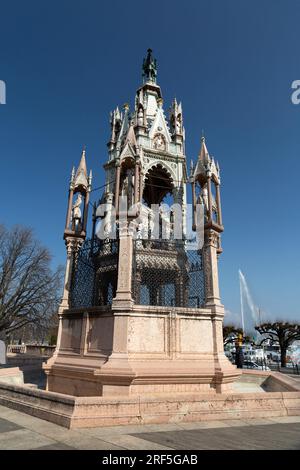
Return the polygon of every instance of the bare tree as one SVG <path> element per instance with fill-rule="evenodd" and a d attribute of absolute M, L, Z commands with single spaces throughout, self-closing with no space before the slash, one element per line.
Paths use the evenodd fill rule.
<path fill-rule="evenodd" d="M 256 326 L 255 328 L 260 334 L 265 336 L 262 342 L 269 340 L 273 343 L 278 341 L 279 345 L 281 354 L 281 366 L 284 367 L 286 366 L 286 360 L 287 350 L 290 345 L 296 340 L 300 340 L 300 324 L 285 322 L 278 321 L 273 323 L 264 323 Z"/>
<path fill-rule="evenodd" d="M 29 324 L 46 325 L 50 317 L 57 309 L 61 283 L 61 268 L 51 271 L 51 257 L 48 251 L 35 240 L 31 229 L 18 226 L 10 230 L 0 224 L 0 335 L 8 337 L 12 332 Z"/>
<path fill-rule="evenodd" d="M 46 316 L 44 322 L 39 322 L 29 323 L 24 326 L 13 331 L 11 333 L 9 336 L 10 342 L 26 343 L 27 344 L 43 344 L 46 342 L 52 345 L 56 345 L 58 326 L 58 317 L 57 312 Z"/>

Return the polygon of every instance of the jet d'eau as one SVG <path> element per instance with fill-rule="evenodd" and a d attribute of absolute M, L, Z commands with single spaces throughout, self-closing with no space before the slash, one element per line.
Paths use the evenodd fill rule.
<path fill-rule="evenodd" d="M 262 314 L 260 309 L 255 303 L 252 296 L 247 282 L 245 276 L 239 268 L 239 277 L 240 297 L 241 319 L 241 323 L 244 334 L 252 336 L 257 337 L 258 334 L 254 327 L 262 322 Z"/>

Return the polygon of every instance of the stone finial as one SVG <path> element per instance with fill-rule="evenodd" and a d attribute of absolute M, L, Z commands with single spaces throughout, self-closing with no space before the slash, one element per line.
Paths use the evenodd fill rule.
<path fill-rule="evenodd" d="M 152 53 L 152 49 L 148 49 L 146 58 L 143 61 L 143 78 L 144 82 L 151 82 L 156 83 L 157 71 L 157 63 L 156 59 L 153 58 Z"/>

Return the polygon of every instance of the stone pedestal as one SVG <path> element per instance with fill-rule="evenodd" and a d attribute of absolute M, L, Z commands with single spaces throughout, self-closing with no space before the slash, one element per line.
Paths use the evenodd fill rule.
<path fill-rule="evenodd" d="M 103 308 L 92 308 L 85 311 L 66 311 L 62 316 L 62 323 L 60 347 L 58 354 L 49 360 L 45 366 L 48 390 L 78 396 L 128 396 L 192 392 L 201 393 L 218 393 L 230 390 L 230 385 L 241 373 L 228 361 L 223 352 L 222 325 L 223 307 L 198 309 L 140 306 L 135 305 L 128 309 L 118 310 Z"/>
<path fill-rule="evenodd" d="M 224 315 L 224 307 L 220 302 L 217 265 L 218 233 L 212 228 L 206 229 L 203 252 L 206 303 L 204 308 L 169 307 L 137 305 L 132 298 L 133 241 L 125 223 L 120 227 L 117 290 L 111 306 L 60 310 L 60 324 L 57 350 L 44 368 L 47 375 L 47 390 L 77 396 L 101 396 L 105 397 L 120 396 L 127 397 L 131 396 L 160 394 L 166 396 L 171 393 L 221 393 L 229 391 L 232 383 L 241 374 L 224 355 L 223 346 L 222 323 Z M 182 285 L 177 291 L 183 291 Z"/>

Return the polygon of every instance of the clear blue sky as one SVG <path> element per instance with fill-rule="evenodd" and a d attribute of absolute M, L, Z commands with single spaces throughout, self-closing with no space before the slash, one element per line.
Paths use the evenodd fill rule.
<path fill-rule="evenodd" d="M 204 128 L 208 150 L 220 162 L 222 174 L 222 200 L 225 229 L 223 240 L 224 252 L 220 260 L 220 276 L 222 299 L 226 307 L 233 312 L 239 312 L 238 268 L 242 269 L 246 276 L 256 303 L 275 316 L 299 317 L 299 280 L 300 276 L 299 245 L 300 105 L 294 106 L 290 101 L 292 80 L 300 79 L 299 42 L 300 2 L 295 0 L 282 1 L 266 0 L 130 1 L 103 2 L 94 0 L 10 1 L 1 3 L 0 54 L 0 80 L 5 80 L 7 87 L 7 105 L 0 105 L 1 205 L 1 221 L 9 226 L 18 223 L 33 227 L 37 237 L 53 252 L 55 264 L 64 262 L 65 250 L 62 235 L 64 226 L 69 176 L 72 165 L 78 163 L 82 147 L 86 144 L 88 165 L 93 168 L 95 188 L 103 183 L 102 165 L 106 158 L 106 144 L 109 134 L 108 114 L 111 109 L 128 101 L 133 104 L 134 94 L 141 81 L 141 63 L 147 48 L 151 46 L 158 61 L 158 81 L 162 88 L 166 108 L 174 95 L 183 102 L 187 157 L 195 159 L 199 151 L 201 132 Z"/>

